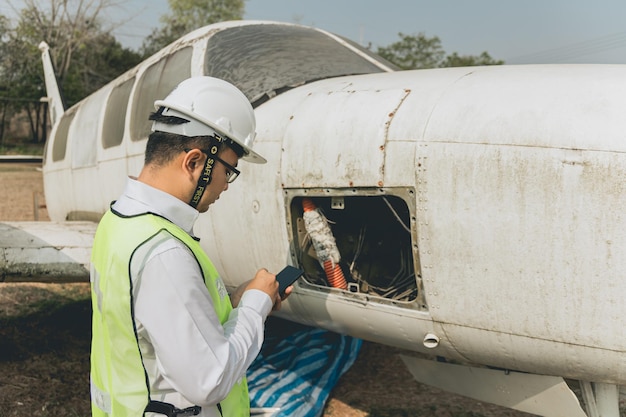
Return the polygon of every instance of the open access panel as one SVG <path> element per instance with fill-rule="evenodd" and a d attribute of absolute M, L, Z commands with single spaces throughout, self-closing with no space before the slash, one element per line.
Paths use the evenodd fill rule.
<path fill-rule="evenodd" d="M 352 188 L 348 189 L 293 189 L 285 190 L 288 230 L 292 244 L 291 254 L 295 264 L 305 271 L 304 277 L 299 281 L 299 285 L 321 291 L 331 292 L 366 301 L 422 309 L 426 308 L 423 295 L 417 241 L 415 191 L 411 188 Z"/>

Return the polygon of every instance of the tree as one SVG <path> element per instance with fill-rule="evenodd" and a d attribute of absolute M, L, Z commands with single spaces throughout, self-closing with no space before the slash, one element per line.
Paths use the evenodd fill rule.
<path fill-rule="evenodd" d="M 21 10 L 18 24 L 16 28 L 16 35 L 22 42 L 29 43 L 33 46 L 32 50 L 37 50 L 38 42 L 45 41 L 50 45 L 53 52 L 52 57 L 59 81 L 63 82 L 67 76 L 74 54 L 99 35 L 99 28 L 98 17 L 102 10 L 111 4 L 111 0 L 88 1 L 84 0 L 69 1 L 65 0 L 51 0 L 44 6 L 37 0 L 24 0 L 25 7 Z"/>
<path fill-rule="evenodd" d="M 9 20 L 4 16 L 0 15 L 0 59 L 7 57 L 11 52 L 8 42 L 10 38 L 10 27 Z M 0 65 L 0 94 L 0 98 L 7 97 L 8 91 L 8 86 L 10 82 L 12 72 L 11 69 Z M 12 103 L 5 99 L 6 100 L 0 100 L 0 145 L 4 144 L 4 129 L 6 122 L 8 112 Z M 3 83 L 1 80 L 7 80 Z"/>
<path fill-rule="evenodd" d="M 485 65 L 500 65 L 505 63 L 500 60 L 494 60 L 486 51 L 478 56 L 460 56 L 455 52 L 447 56 L 441 47 L 441 43 L 438 37 L 427 37 L 423 32 L 416 35 L 407 35 L 399 32 L 400 41 L 395 42 L 386 47 L 379 47 L 377 53 L 382 57 L 404 70 L 413 69 Z"/>
<path fill-rule="evenodd" d="M 420 33 L 417 35 L 407 35 L 400 32 L 398 36 L 402 39 L 386 47 L 379 47 L 377 53 L 384 58 L 396 65 L 402 69 L 414 69 L 433 68 L 438 66 L 445 54 L 442 49 L 440 40 L 437 36 L 430 38 L 426 37 L 424 33 Z"/>
<path fill-rule="evenodd" d="M 19 11 L 17 20 L 12 26 L 6 17 L 0 18 L 0 88 L 4 97 L 14 100 L 19 99 L 13 107 L 14 113 L 26 109 L 28 115 L 32 117 L 32 111 L 29 107 L 45 95 L 41 57 L 38 45 L 41 41 L 46 41 L 50 46 L 51 56 L 60 87 L 68 105 L 72 105 L 126 70 L 140 62 L 140 55 L 121 46 L 109 32 L 101 29 L 100 16 L 103 10 L 116 4 L 113 0 L 53 0 L 42 2 L 35 0 L 24 0 L 25 7 Z"/>
<path fill-rule="evenodd" d="M 41 123 L 36 122 L 41 117 L 42 109 L 39 103 L 39 99 L 43 94 L 42 77 L 35 74 L 34 65 L 29 57 L 32 52 L 28 45 L 20 40 L 7 17 L 2 16 L 0 40 L 0 88 L 2 100 L 2 117 L 0 129 L 0 138 L 4 139 L 4 132 L 7 121 L 11 119 L 13 115 L 24 110 L 28 118 L 32 139 L 37 140 L 43 139 L 38 133 L 42 132 Z M 41 69 L 41 65 L 37 67 Z"/>
<path fill-rule="evenodd" d="M 7 65 L 23 66 L 28 72 L 28 79 L 23 79 L 27 84 L 22 86 L 27 90 L 33 91 L 33 78 L 41 80 L 38 87 L 42 86 L 42 74 L 38 44 L 44 40 L 50 45 L 53 64 L 61 87 L 70 105 L 81 99 L 113 78 L 140 61 L 138 54 L 124 48 L 108 33 L 102 30 L 99 17 L 103 10 L 116 4 L 113 0 L 52 0 L 39 4 L 38 0 L 24 0 L 25 7 L 20 12 L 19 19 L 14 29 L 12 43 L 23 53 L 12 55 L 6 59 L 16 61 Z M 111 62 L 106 57 L 119 57 Z M 27 96 L 35 98 L 32 93 Z M 124 62 L 120 62 L 120 56 Z"/>
<path fill-rule="evenodd" d="M 494 60 L 486 51 L 477 56 L 460 56 L 455 52 L 447 56 L 444 61 L 439 65 L 442 67 L 458 67 L 471 66 L 494 65 L 500 65 L 504 64 L 504 60 Z"/>
<path fill-rule="evenodd" d="M 150 35 L 145 39 L 140 50 L 144 57 L 151 55 L 174 41 L 184 35 L 198 28 L 214 23 L 230 20 L 240 20 L 243 16 L 245 0 L 168 0 L 171 14 L 162 16 L 160 20 L 163 24 L 162 28 L 154 29 Z"/>

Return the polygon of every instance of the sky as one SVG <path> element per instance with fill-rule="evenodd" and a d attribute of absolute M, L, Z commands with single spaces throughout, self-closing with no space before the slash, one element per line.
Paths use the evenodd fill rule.
<path fill-rule="evenodd" d="M 626 0 L 369 0 L 246 0 L 244 20 L 271 20 L 314 26 L 351 39 L 365 46 L 371 45 L 373 50 L 398 41 L 400 32 L 410 35 L 423 33 L 428 37 L 438 37 L 446 54 L 455 52 L 461 55 L 479 55 L 486 50 L 494 59 L 503 60 L 508 64 L 547 63 L 626 63 Z M 169 12 L 167 0 L 125 0 L 109 12 L 107 17 L 119 27 L 112 32 L 124 46 L 137 49 L 154 27 L 160 26 L 159 18 Z M 24 2 L 16 0 L 0 0 L 0 13 L 8 14 L 9 3 L 18 8 Z"/>

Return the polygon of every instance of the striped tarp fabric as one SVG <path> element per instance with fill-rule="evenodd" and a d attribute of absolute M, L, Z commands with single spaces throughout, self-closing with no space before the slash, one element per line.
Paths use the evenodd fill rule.
<path fill-rule="evenodd" d="M 324 406 L 333 388 L 341 377 L 352 365 L 356 359 L 363 340 L 328 331 L 296 324 L 279 319 L 270 318 L 267 323 L 265 340 L 261 352 L 249 368 L 247 376 L 252 408 L 280 408 L 271 416 L 310 417 L 322 416 Z"/>

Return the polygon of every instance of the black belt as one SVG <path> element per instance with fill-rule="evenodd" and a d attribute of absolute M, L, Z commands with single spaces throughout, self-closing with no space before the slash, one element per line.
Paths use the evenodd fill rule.
<path fill-rule="evenodd" d="M 158 401 L 151 400 L 145 408 L 145 412 L 152 412 L 164 415 L 168 417 L 175 417 L 194 416 L 199 414 L 201 410 L 201 406 L 194 406 L 183 409 L 179 409 L 171 404 Z"/>

